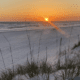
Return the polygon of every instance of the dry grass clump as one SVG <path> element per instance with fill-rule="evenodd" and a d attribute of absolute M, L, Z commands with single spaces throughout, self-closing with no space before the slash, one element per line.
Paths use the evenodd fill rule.
<path fill-rule="evenodd" d="M 72 50 L 80 46 L 80 41 L 72 47 Z"/>
<path fill-rule="evenodd" d="M 0 80 L 12 80 L 13 78 L 16 74 L 16 73 L 12 71 L 14 70 L 8 69 L 6 70 L 8 71 L 3 71 L 0 75 Z"/>

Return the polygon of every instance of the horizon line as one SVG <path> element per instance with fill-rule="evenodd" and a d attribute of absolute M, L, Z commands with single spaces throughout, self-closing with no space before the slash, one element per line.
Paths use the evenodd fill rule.
<path fill-rule="evenodd" d="M 47 22 L 45 21 L 0 21 L 0 23 L 3 22 Z M 63 21 L 49 21 L 52 22 L 69 22 L 72 21 L 70 22 L 74 21 L 72 22 L 79 21 L 80 21 L 80 20 L 65 20 Z"/>

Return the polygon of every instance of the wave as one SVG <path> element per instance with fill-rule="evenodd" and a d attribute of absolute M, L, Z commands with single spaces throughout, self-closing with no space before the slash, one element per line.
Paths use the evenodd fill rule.
<path fill-rule="evenodd" d="M 18 22 L 19 23 L 15 22 L 5 22 L 1 23 L 0 21 L 0 32 L 14 31 L 20 31 L 27 30 L 31 30 L 44 29 L 53 29 L 55 28 L 48 23 L 46 21 L 45 23 L 41 22 L 22 22 L 24 23 Z M 78 22 L 80 21 L 76 22 L 72 21 L 74 22 L 51 22 L 54 23 L 56 26 L 61 27 L 73 27 L 71 26 L 75 27 L 79 27 L 80 26 L 80 22 Z"/>

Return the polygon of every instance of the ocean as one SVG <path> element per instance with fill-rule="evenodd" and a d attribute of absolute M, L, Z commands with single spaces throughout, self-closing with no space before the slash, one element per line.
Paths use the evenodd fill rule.
<path fill-rule="evenodd" d="M 0 29 L 7 29 L 20 28 L 24 28 L 27 27 L 25 28 L 30 27 L 42 27 L 40 26 L 46 27 L 50 27 L 51 25 L 47 22 L 38 22 L 32 21 L 34 22 L 0 22 Z M 59 27 L 68 27 L 75 26 L 73 27 L 80 26 L 80 21 L 54 21 L 56 22 L 52 21 L 51 20 L 52 23 Z"/>

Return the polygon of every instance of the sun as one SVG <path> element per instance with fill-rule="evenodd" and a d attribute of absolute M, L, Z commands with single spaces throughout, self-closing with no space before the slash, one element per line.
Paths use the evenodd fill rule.
<path fill-rule="evenodd" d="M 45 18 L 45 21 L 48 21 L 48 18 Z"/>

